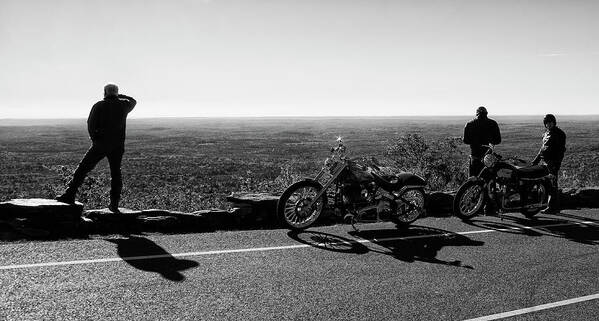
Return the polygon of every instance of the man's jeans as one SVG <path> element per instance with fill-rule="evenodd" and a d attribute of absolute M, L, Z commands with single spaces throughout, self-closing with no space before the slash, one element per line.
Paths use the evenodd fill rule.
<path fill-rule="evenodd" d="M 72 195 L 76 194 L 77 190 L 83 182 L 87 174 L 105 157 L 107 157 L 109 163 L 111 176 L 111 189 L 110 194 L 111 202 L 118 202 L 119 201 L 122 188 L 122 182 L 121 167 L 122 157 L 124 153 L 124 142 L 114 142 L 94 141 L 76 169 L 72 179 L 68 184 L 67 193 Z"/>
<path fill-rule="evenodd" d="M 551 161 L 549 160 L 545 160 L 549 173 L 553 176 L 551 180 L 552 186 L 551 190 L 549 192 L 549 202 L 548 207 L 551 209 L 559 210 L 560 203 L 559 199 L 558 178 L 559 170 L 561 166 L 561 162 Z"/>

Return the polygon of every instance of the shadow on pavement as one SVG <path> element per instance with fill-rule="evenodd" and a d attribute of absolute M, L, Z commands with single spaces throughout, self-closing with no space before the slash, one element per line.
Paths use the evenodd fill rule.
<path fill-rule="evenodd" d="M 350 232 L 351 235 L 363 238 L 390 250 L 390 252 L 381 252 L 392 256 L 402 261 L 411 263 L 416 261 L 474 269 L 472 266 L 463 264 L 460 260 L 446 261 L 437 258 L 438 253 L 443 247 L 450 246 L 482 246 L 485 242 L 473 240 L 465 236 L 448 231 L 429 227 L 419 226 L 414 225 L 404 229 L 371 230 Z"/>
<path fill-rule="evenodd" d="M 197 262 L 189 260 L 179 259 L 174 257 L 164 249 L 152 241 L 144 237 L 133 236 L 129 235 L 128 237 L 117 239 L 106 239 L 106 241 L 113 243 L 117 245 L 117 253 L 122 259 L 130 265 L 139 270 L 158 273 L 166 279 L 173 281 L 183 281 L 185 278 L 181 271 L 199 266 Z"/>
<path fill-rule="evenodd" d="M 389 250 L 388 251 L 373 249 L 368 247 L 358 240 L 346 238 L 339 236 L 321 232 L 309 231 L 289 231 L 288 236 L 298 242 L 329 251 L 345 253 L 362 254 L 373 252 L 392 256 L 402 261 L 411 263 L 417 261 L 474 269 L 472 266 L 462 264 L 460 260 L 452 261 L 444 261 L 437 258 L 438 251 L 445 246 L 482 246 L 484 242 L 472 240 L 468 237 L 444 230 L 420 226 L 411 226 L 400 230 L 394 229 L 358 231 L 348 232 L 352 236 L 364 239 L 364 242 L 377 244 Z"/>
<path fill-rule="evenodd" d="M 494 230 L 506 233 L 533 236 L 540 236 L 544 235 L 537 230 L 532 228 L 523 228 L 522 224 L 513 221 L 511 216 L 504 216 L 501 221 L 491 221 L 486 218 L 482 217 L 477 217 L 470 220 L 463 220 L 463 222 L 469 225 L 480 228 L 485 229 Z M 534 222 L 527 219 L 522 219 L 530 222 Z M 532 226 L 526 225 L 524 225 L 530 227 Z"/>
<path fill-rule="evenodd" d="M 553 216 L 556 216 L 566 218 L 576 219 L 576 220 L 592 222 L 599 223 L 599 220 L 587 217 L 579 216 L 571 214 L 563 213 L 564 212 L 557 214 L 553 214 Z"/>
<path fill-rule="evenodd" d="M 291 231 L 287 233 L 289 237 L 298 242 L 329 251 L 345 253 L 363 254 L 369 252 L 368 247 L 354 240 L 331 234 L 313 231 Z"/>
<path fill-rule="evenodd" d="M 470 225 L 482 228 L 492 229 L 507 233 L 514 233 L 532 236 L 551 236 L 564 238 L 576 242 L 584 244 L 595 245 L 599 245 L 599 221 L 575 215 L 561 213 L 554 215 L 556 217 L 537 216 L 532 219 L 514 216 L 503 216 L 503 219 L 499 221 L 490 221 L 479 218 L 464 222 Z M 592 223 L 580 223 L 584 221 Z"/>

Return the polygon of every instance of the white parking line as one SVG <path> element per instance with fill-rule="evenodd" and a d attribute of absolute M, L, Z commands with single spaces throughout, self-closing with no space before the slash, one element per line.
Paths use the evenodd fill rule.
<path fill-rule="evenodd" d="M 599 293 L 595 294 L 571 299 L 550 303 L 517 310 L 510 311 L 491 315 L 470 319 L 464 321 L 487 321 L 500 319 L 529 313 L 548 309 L 582 302 L 599 299 Z"/>
<path fill-rule="evenodd" d="M 233 253 L 256 252 L 291 249 L 309 247 L 312 245 L 302 244 L 300 245 L 281 246 L 273 247 L 247 248 L 247 249 L 220 250 L 196 252 L 192 252 L 169 254 L 154 255 L 111 258 L 80 260 L 69 261 L 51 262 L 26 264 L 14 265 L 0 266 L 0 270 L 7 270 L 40 267 L 48 267 L 57 266 L 74 265 L 100 263 L 139 260 L 156 259 L 172 257 L 184 257 L 208 255 L 225 254 Z"/>
<path fill-rule="evenodd" d="M 128 261 L 166 258 L 171 257 L 185 257 L 213 255 L 237 253 L 258 252 L 295 249 L 311 247 L 314 245 L 340 245 L 348 242 L 332 242 L 325 244 L 302 244 L 281 246 L 235 249 L 206 251 L 190 252 L 170 254 L 124 257 L 79 260 L 22 264 L 8 265 L 0 266 L 0 270 L 11 270 L 29 268 L 63 266 L 89 264 Z M 446 237 L 454 235 L 466 235 L 518 230 L 575 225 L 594 225 L 598 223 L 586 220 L 582 222 L 575 222 L 543 225 L 532 227 L 527 226 L 496 229 L 491 229 L 449 233 L 418 235 L 402 237 L 395 237 L 375 239 L 370 240 L 366 239 L 355 239 L 350 242 L 357 243 L 365 243 L 384 242 L 402 240 L 421 239 L 439 237 Z"/>

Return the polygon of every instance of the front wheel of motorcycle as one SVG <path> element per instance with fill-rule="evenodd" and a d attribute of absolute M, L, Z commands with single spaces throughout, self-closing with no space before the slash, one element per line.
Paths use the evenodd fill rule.
<path fill-rule="evenodd" d="M 392 221 L 397 224 L 398 227 L 405 227 L 409 225 L 418 219 L 424 212 L 424 202 L 425 198 L 424 194 L 422 190 L 415 189 L 411 189 L 404 192 L 402 196 L 403 200 L 398 201 L 397 214 Z"/>
<path fill-rule="evenodd" d="M 484 183 L 481 181 L 467 181 L 460 187 L 455 196 L 453 203 L 453 210 L 454 214 L 463 220 L 469 220 L 479 212 L 484 204 Z"/>
<path fill-rule="evenodd" d="M 277 216 L 280 222 L 285 226 L 293 230 L 301 230 L 309 227 L 315 223 L 320 216 L 326 203 L 326 194 L 324 194 L 314 202 L 313 201 L 317 194 L 322 190 L 322 186 L 318 182 L 312 181 L 300 181 L 289 186 L 282 195 L 279 200 L 277 206 Z"/>

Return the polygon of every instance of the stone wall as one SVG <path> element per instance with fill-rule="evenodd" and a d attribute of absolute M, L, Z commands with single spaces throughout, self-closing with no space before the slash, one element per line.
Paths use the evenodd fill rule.
<path fill-rule="evenodd" d="M 115 214 L 105 209 L 83 211 L 83 204 L 70 205 L 47 199 L 17 199 L 0 203 L 0 239 L 78 237 L 84 237 L 91 234 L 108 234 L 152 231 L 163 232 L 196 232 L 220 230 L 245 229 L 276 228 L 280 226 L 276 218 L 276 207 L 279 196 L 265 193 L 235 193 L 226 198 L 233 205 L 230 210 L 215 209 L 201 210 L 190 213 L 185 213 L 159 209 L 137 210 L 122 209 L 122 213 Z M 561 203 L 563 209 L 599 208 L 599 188 L 568 189 L 561 192 Z M 426 216 L 446 217 L 452 215 L 453 192 L 432 192 L 426 195 Z M 326 212 L 320 224 L 342 223 L 342 219 Z"/>

